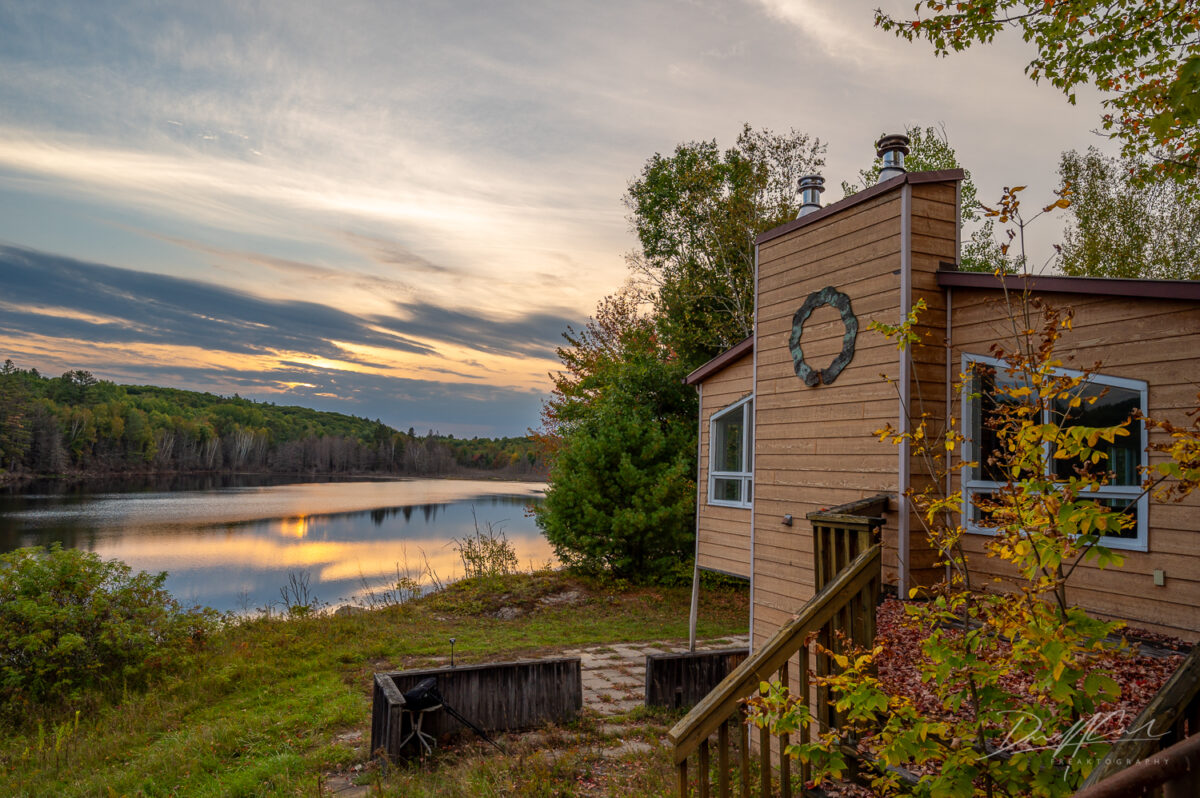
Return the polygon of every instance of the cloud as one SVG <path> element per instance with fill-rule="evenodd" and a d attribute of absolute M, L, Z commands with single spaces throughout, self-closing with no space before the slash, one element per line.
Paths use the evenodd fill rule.
<path fill-rule="evenodd" d="M 333 342 L 343 340 L 405 352 L 429 354 L 434 351 L 429 345 L 399 336 L 376 333 L 362 318 L 318 303 L 261 299 L 229 288 L 191 280 L 94 264 L 11 246 L 0 246 L 0 269 L 4 273 L 5 307 L 0 313 L 0 329 L 112 343 L 191 344 L 231 353 L 300 352 L 322 357 L 355 360 Z M 52 312 L 62 307 L 76 314 L 89 314 L 104 321 Z"/>
<path fill-rule="evenodd" d="M 23 365 L 61 371 L 84 367 L 108 379 L 230 393 L 379 418 L 400 426 L 412 425 L 459 434 L 520 434 L 535 423 L 547 372 L 554 366 L 553 349 L 571 318 L 547 313 L 519 314 L 507 319 L 417 303 L 396 303 L 394 314 L 359 316 L 314 302 L 265 299 L 223 286 L 75 260 L 24 248 L 0 245 L 0 268 L 5 290 L 0 306 L 0 348 Z"/>
<path fill-rule="evenodd" d="M 794 26 L 805 35 L 809 46 L 819 49 L 825 57 L 860 66 L 870 65 L 881 66 L 883 62 L 894 63 L 899 60 L 895 51 L 884 47 L 864 19 L 870 11 L 855 3 L 830 3 L 817 0 L 756 0 L 769 15 Z"/>
<path fill-rule="evenodd" d="M 484 353 L 554 358 L 554 348 L 561 343 L 563 333 L 568 325 L 578 326 L 578 320 L 561 314 L 545 313 L 533 313 L 506 320 L 497 319 L 481 312 L 475 313 L 427 305 L 396 303 L 403 319 L 388 322 L 389 327 L 404 335 L 453 343 Z"/>
<path fill-rule="evenodd" d="M 680 141 L 714 138 L 728 146 L 744 121 L 782 131 L 793 125 L 829 142 L 827 177 L 831 186 L 870 163 L 877 133 L 942 121 L 985 198 L 1013 182 L 1046 185 L 1061 149 L 1087 145 L 1099 111 L 1084 92 L 1073 108 L 1051 86 L 1033 86 L 1020 72 L 1028 58 L 1017 35 L 945 60 L 872 27 L 873 7 L 911 14 L 911 0 L 655 0 L 613 0 L 602 7 L 537 0 L 504 6 L 475 0 L 453 5 L 427 0 L 388 5 L 362 0 L 328 4 L 167 3 L 152 1 L 3 3 L 0 55 L 0 240 L 22 245 L 0 252 L 0 343 L 49 363 L 109 363 L 135 378 L 138 364 L 172 362 L 217 373 L 276 374 L 270 392 L 286 382 L 312 383 L 324 394 L 349 395 L 343 388 L 289 373 L 310 368 L 463 386 L 494 384 L 525 392 L 544 384 L 561 329 L 586 315 L 627 277 L 623 254 L 635 246 L 619 202 L 628 181 L 654 152 L 669 152 Z"/>
<path fill-rule="evenodd" d="M 272 300 L 209 283 L 85 262 L 14 246 L 0 246 L 0 268 L 4 276 L 5 295 L 0 308 L 0 329 L 109 343 L 190 344 L 232 353 L 295 352 L 371 365 L 337 342 L 421 355 L 436 355 L 438 343 L 451 343 L 483 353 L 522 357 L 533 355 L 550 357 L 563 329 L 578 321 L 564 314 L 534 313 L 502 319 L 486 312 L 473 313 L 420 303 L 394 303 L 395 315 L 358 316 L 317 302 Z M 312 268 L 302 264 L 285 264 L 285 268 Z"/>

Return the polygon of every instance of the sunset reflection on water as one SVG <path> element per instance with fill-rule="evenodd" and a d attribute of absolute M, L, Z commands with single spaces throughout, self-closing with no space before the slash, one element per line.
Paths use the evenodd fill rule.
<path fill-rule="evenodd" d="M 453 480 L 416 480 L 399 482 L 338 483 L 132 494 L 110 493 L 67 499 L 61 496 L 6 497 L 0 508 L 0 545 L 5 549 L 57 541 L 63 545 L 88 549 L 105 558 L 117 558 L 140 570 L 168 572 L 167 586 L 182 602 L 204 604 L 222 610 L 248 611 L 277 602 L 290 574 L 307 573 L 312 592 L 323 602 L 335 605 L 361 600 L 366 591 L 390 585 L 397 575 L 428 578 L 426 568 L 442 583 L 461 577 L 463 568 L 454 543 L 491 523 L 513 545 L 522 568 L 541 567 L 553 561 L 553 552 L 525 508 L 541 496 L 542 484 Z"/>

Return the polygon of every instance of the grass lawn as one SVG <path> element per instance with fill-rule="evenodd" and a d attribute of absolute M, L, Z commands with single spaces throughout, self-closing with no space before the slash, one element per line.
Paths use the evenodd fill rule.
<path fill-rule="evenodd" d="M 285 619 L 262 617 L 227 626 L 196 658 L 193 667 L 157 683 L 152 689 L 82 705 L 79 713 L 57 712 L 0 733 L 0 796 L 331 796 L 330 774 L 351 773 L 375 795 L 643 795 L 663 792 L 672 776 L 665 752 L 636 750 L 617 756 L 596 751 L 635 738 L 656 745 L 676 716 L 637 710 L 624 719 L 620 730 L 587 716 L 572 728 L 552 730 L 513 741 L 507 757 L 469 744 L 440 752 L 433 760 L 380 773 L 369 760 L 369 719 L 373 672 L 439 665 L 449 658 L 449 637 L 456 638 L 456 661 L 464 663 L 548 655 L 558 648 L 687 637 L 689 587 L 631 587 L 546 572 L 455 583 L 443 591 L 400 606 L 354 614 Z M 748 598 L 744 588 L 705 589 L 698 630 L 703 638 L 746 632 Z M 521 614 L 507 621 L 495 617 L 500 608 L 515 608 Z M 575 598 L 559 604 L 538 599 L 577 592 Z"/>

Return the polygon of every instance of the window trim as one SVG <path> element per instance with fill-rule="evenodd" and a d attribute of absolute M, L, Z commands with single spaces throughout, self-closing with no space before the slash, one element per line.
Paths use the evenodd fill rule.
<path fill-rule="evenodd" d="M 751 508 L 753 503 L 753 475 L 751 427 L 753 423 L 753 405 L 754 395 L 751 394 L 715 412 L 709 418 L 708 440 L 709 452 L 706 504 L 714 506 L 731 507 L 743 509 Z M 742 414 L 741 471 L 728 471 L 715 469 L 716 452 L 714 445 L 717 421 L 739 410 Z M 738 501 L 715 499 L 715 489 L 716 479 L 740 479 L 742 500 Z M 749 457 L 752 461 L 747 469 L 747 462 Z"/>
<path fill-rule="evenodd" d="M 960 483 L 962 495 L 962 510 L 963 526 L 967 533 L 995 536 L 995 528 L 976 525 L 972 519 L 972 499 L 974 495 L 998 488 L 1003 483 L 973 478 L 968 463 L 977 460 L 972 437 L 970 384 L 964 382 L 961 393 L 961 421 L 964 438 L 961 449 Z M 1136 498 L 1137 514 L 1136 538 L 1101 538 L 1106 548 L 1148 552 L 1148 526 L 1149 498 L 1139 485 L 1128 486 L 1104 486 L 1090 495 L 1098 499 L 1113 498 Z M 1148 384 L 1144 381 L 1093 373 L 1087 382 L 1091 384 L 1137 391 L 1142 412 L 1148 412 Z M 996 358 L 963 352 L 961 356 L 961 374 L 968 375 L 970 363 L 979 363 L 998 369 L 1009 368 L 1005 362 Z M 1141 426 L 1140 455 L 1139 467 L 1148 466 L 1148 428 L 1144 422 Z M 1051 373 L 1074 377 L 1084 376 L 1081 371 L 1054 367 Z"/>

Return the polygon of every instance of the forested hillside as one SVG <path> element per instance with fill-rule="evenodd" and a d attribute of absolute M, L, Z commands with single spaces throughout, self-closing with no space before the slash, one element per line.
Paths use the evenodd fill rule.
<path fill-rule="evenodd" d="M 507 476 L 536 475 L 544 470 L 530 438 L 472 439 L 398 431 L 378 421 L 335 413 L 169 388 L 121 385 L 97 379 L 88 371 L 76 370 L 54 378 L 43 377 L 34 369 L 19 369 L 8 359 L 0 369 L 0 474 L 78 474 L 225 471 L 326 474 L 366 473 L 424 475 L 485 472 Z"/>

